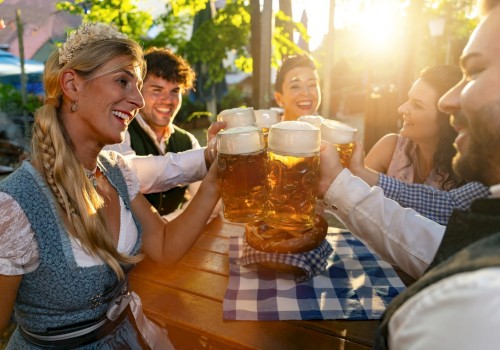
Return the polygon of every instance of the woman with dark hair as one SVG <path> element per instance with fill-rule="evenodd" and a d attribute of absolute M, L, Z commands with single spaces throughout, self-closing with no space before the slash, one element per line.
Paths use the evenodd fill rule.
<path fill-rule="evenodd" d="M 440 65 L 423 70 L 412 86 L 408 94 L 408 100 L 399 107 L 398 111 L 403 117 L 403 126 L 399 134 L 388 134 L 381 138 L 366 155 L 365 166 L 377 172 L 386 174 L 407 183 L 417 183 L 426 184 L 442 190 L 450 190 L 459 186 L 463 183 L 452 170 L 452 160 L 456 152 L 453 142 L 457 134 L 450 124 L 449 119 L 445 114 L 439 111 L 437 106 L 439 98 L 447 91 L 461 80 L 462 74 L 458 67 L 447 65 Z"/>
<path fill-rule="evenodd" d="M 274 96 L 277 103 L 284 111 L 283 120 L 296 120 L 302 116 L 315 114 L 321 102 L 321 93 L 319 83 L 319 79 L 315 63 L 311 56 L 304 54 L 287 57 L 283 62 L 277 73 Z"/>

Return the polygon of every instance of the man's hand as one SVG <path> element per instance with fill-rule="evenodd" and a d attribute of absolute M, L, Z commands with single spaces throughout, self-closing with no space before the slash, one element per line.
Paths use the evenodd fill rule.
<path fill-rule="evenodd" d="M 320 170 L 318 188 L 318 197 L 323 198 L 331 184 L 336 178 L 344 168 L 343 167 L 340 161 L 339 153 L 336 147 L 331 144 L 326 142 L 322 142 L 320 152 Z"/>
<path fill-rule="evenodd" d="M 207 144 L 211 142 L 210 141 L 216 137 L 217 133 L 226 127 L 226 122 L 221 122 L 217 121 L 213 123 L 212 123 L 208 129 L 207 132 Z"/>
<path fill-rule="evenodd" d="M 205 149 L 204 153 L 207 170 L 211 168 L 212 163 L 216 160 L 217 156 L 217 142 L 216 138 L 212 138 L 208 143 L 206 148 Z"/>
<path fill-rule="evenodd" d="M 209 169 L 217 156 L 217 148 L 216 137 L 217 133 L 226 127 L 226 122 L 217 122 L 217 121 L 211 124 L 207 131 L 207 146 L 204 153 L 207 169 Z"/>
<path fill-rule="evenodd" d="M 364 161 L 365 157 L 363 146 L 358 139 L 357 141 L 356 139 L 353 153 L 350 161 L 349 168 L 354 175 L 359 177 L 369 184 L 371 186 L 377 185 L 379 177 L 379 174 L 371 169 L 365 167 Z"/>

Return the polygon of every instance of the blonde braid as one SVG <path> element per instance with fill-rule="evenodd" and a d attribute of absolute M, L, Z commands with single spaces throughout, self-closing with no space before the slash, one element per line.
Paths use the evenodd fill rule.
<path fill-rule="evenodd" d="M 77 158 L 63 124 L 57 117 L 63 101 L 59 78 L 64 68 L 72 68 L 83 74 L 94 71 L 102 64 L 112 57 L 112 44 L 116 44 L 116 50 L 127 50 L 127 54 L 142 62 L 142 51 L 136 43 L 126 39 L 122 39 L 115 41 L 98 41 L 87 44 L 94 49 L 84 50 L 75 50 L 72 54 L 71 61 L 60 64 L 57 50 L 53 52 L 45 64 L 44 83 L 47 96 L 46 104 L 35 113 L 35 122 L 33 126 L 32 151 L 34 161 L 43 172 L 48 185 L 62 209 L 66 213 L 69 234 L 79 240 L 83 248 L 87 253 L 98 257 L 114 270 L 119 278 L 124 278 L 123 270 L 120 264 L 134 264 L 142 260 L 142 255 L 132 256 L 119 253 L 116 249 L 112 238 L 108 231 L 106 219 L 101 209 L 103 205 L 103 200 L 85 175 L 82 164 Z"/>
<path fill-rule="evenodd" d="M 54 111 L 46 111 L 44 114 L 40 109 L 36 116 L 35 122 L 33 126 L 33 136 L 32 141 L 33 159 L 37 160 L 42 168 L 43 169 L 46 181 L 55 196 L 57 201 L 68 214 L 75 211 L 68 200 L 63 188 L 58 185 L 54 179 L 54 168 L 56 153 L 49 130 L 53 128 L 59 129 L 59 124 L 50 120 L 57 119 Z M 43 109 L 50 109 L 50 106 L 44 106 Z M 39 116 L 43 113 L 43 117 Z"/>
<path fill-rule="evenodd" d="M 66 212 L 70 228 L 69 233 L 80 241 L 86 252 L 100 258 L 114 270 L 119 278 L 123 278 L 124 276 L 120 263 L 127 264 L 135 264 L 141 260 L 143 256 L 129 256 L 119 253 L 115 248 L 111 236 L 107 234 L 106 219 L 100 209 L 103 204 L 103 200 L 85 175 L 81 164 L 72 151 L 72 146 L 68 144 L 63 136 L 65 132 L 59 123 L 53 106 L 46 106 L 42 107 L 46 111 L 38 110 L 33 128 L 33 157 L 41 166 L 48 184 L 61 208 Z"/>

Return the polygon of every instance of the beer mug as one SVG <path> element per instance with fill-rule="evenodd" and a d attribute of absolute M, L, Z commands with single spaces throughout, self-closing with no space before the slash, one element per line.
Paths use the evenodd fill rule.
<path fill-rule="evenodd" d="M 264 141 L 265 145 L 267 145 L 267 140 L 270 127 L 275 124 L 281 121 L 281 119 L 277 110 L 269 109 L 259 109 L 254 111 L 256 120 L 257 127 L 261 128 L 263 133 Z"/>
<path fill-rule="evenodd" d="M 266 191 L 267 196 L 264 217 L 264 221 L 271 226 L 290 231 L 300 231 L 308 229 L 314 226 L 319 170 L 320 130 L 309 123 L 298 121 L 285 121 L 272 125 L 269 134 L 267 155 L 268 157 Z"/>
<path fill-rule="evenodd" d="M 221 111 L 217 116 L 217 121 L 225 121 L 227 124 L 225 129 L 228 129 L 236 127 L 256 126 L 256 120 L 253 108 L 251 107 L 239 108 L 228 109 Z"/>
<path fill-rule="evenodd" d="M 343 123 L 333 120 L 324 119 L 321 125 L 321 136 L 322 140 L 330 143 L 336 146 L 336 147 L 339 152 L 341 162 L 344 167 L 349 167 L 349 162 L 353 152 L 355 136 L 358 130 Z"/>
<path fill-rule="evenodd" d="M 302 121 L 307 122 L 317 127 L 317 128 L 321 128 L 321 124 L 324 119 L 326 119 L 321 116 L 317 115 L 306 115 L 298 118 L 299 121 Z"/>
<path fill-rule="evenodd" d="M 221 185 L 221 196 L 223 204 L 223 212 L 226 219 L 233 222 L 247 223 L 262 220 L 265 197 L 266 165 L 266 155 L 261 130 L 256 127 L 237 127 L 224 130 L 217 134 L 218 163 Z"/>
<path fill-rule="evenodd" d="M 254 111 L 256 120 L 256 125 L 263 130 L 264 133 L 269 131 L 270 127 L 275 124 L 281 121 L 281 119 L 277 110 L 271 109 L 259 109 Z"/>

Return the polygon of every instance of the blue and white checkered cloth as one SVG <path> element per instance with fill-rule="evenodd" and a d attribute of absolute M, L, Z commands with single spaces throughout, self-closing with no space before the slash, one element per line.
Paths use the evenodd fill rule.
<path fill-rule="evenodd" d="M 315 249 L 301 254 L 276 254 L 263 252 L 255 249 L 248 244 L 244 238 L 243 240 L 243 253 L 237 261 L 241 266 L 246 266 L 257 263 L 270 262 L 283 264 L 297 267 L 301 269 L 304 274 L 296 275 L 294 277 L 295 281 L 300 283 L 309 279 L 316 275 L 320 274 L 326 269 L 328 261 L 327 260 L 332 252 L 332 248 L 326 239 Z"/>
<path fill-rule="evenodd" d="M 223 316 L 225 320 L 313 320 L 339 319 L 360 320 L 379 319 L 392 299 L 406 287 L 391 266 L 377 257 L 349 232 L 334 234 L 329 232 L 326 239 L 333 249 L 324 272 L 302 283 L 297 283 L 290 274 L 281 273 L 254 265 L 245 267 L 238 263 L 243 254 L 243 237 L 231 237 L 229 251 L 230 272 L 228 285 L 223 303 Z"/>
<path fill-rule="evenodd" d="M 460 209 L 465 210 L 469 209 L 473 200 L 486 197 L 490 195 L 489 187 L 478 182 L 470 182 L 458 188 L 448 191 L 442 191 L 430 186 L 419 184 L 408 184 L 387 175 L 380 174 L 378 184 L 383 190 L 385 196 L 396 201 L 403 207 L 412 208 L 424 216 L 443 225 L 447 225 L 449 217 L 454 209 Z"/>

